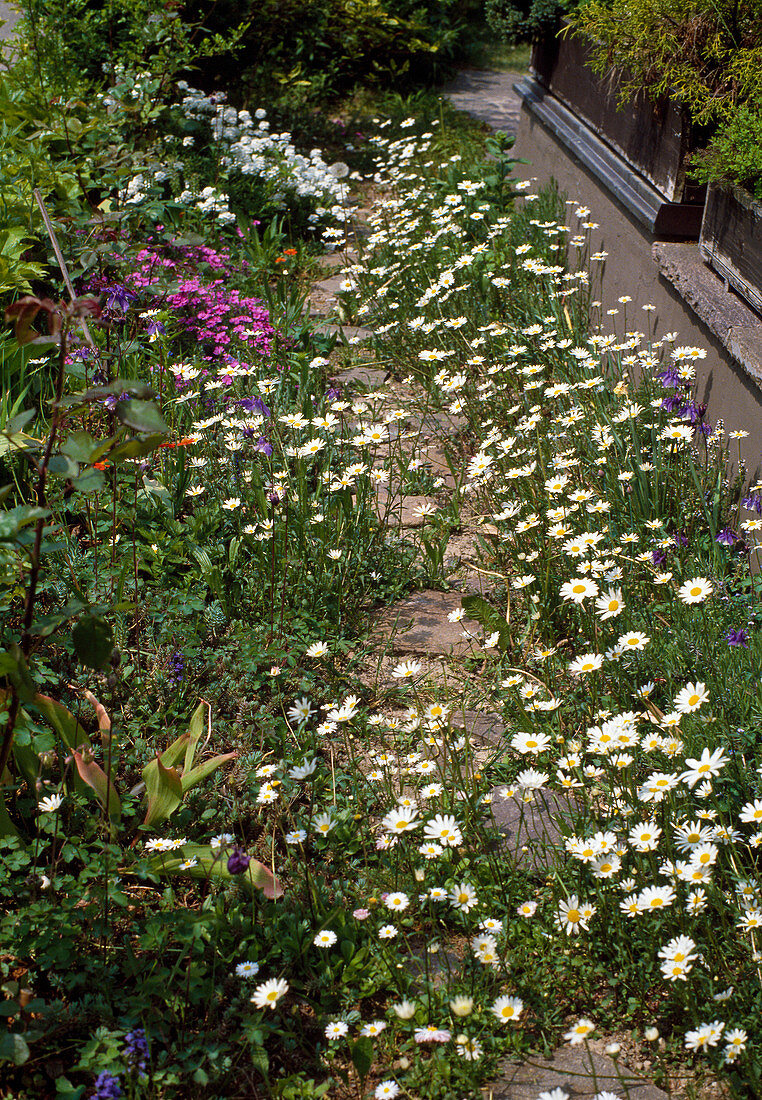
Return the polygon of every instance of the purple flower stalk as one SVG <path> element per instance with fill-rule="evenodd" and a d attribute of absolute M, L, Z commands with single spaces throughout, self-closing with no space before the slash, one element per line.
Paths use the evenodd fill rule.
<path fill-rule="evenodd" d="M 149 1052 L 145 1030 L 141 1028 L 136 1028 L 125 1035 L 125 1044 L 124 1053 L 129 1069 L 136 1072 L 140 1076 L 145 1076 Z"/>
<path fill-rule="evenodd" d="M 119 1100 L 123 1095 L 119 1079 L 105 1070 L 96 1077 L 95 1088 L 95 1092 L 93 1093 L 92 1100 Z"/>

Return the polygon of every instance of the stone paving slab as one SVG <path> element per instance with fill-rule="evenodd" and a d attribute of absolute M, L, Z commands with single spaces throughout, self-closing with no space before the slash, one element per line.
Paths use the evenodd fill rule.
<path fill-rule="evenodd" d="M 561 1088 L 573 1100 L 591 1100 L 600 1091 L 610 1091 L 624 1100 L 668 1100 L 668 1094 L 635 1073 L 622 1063 L 594 1050 L 594 1046 L 603 1047 L 605 1041 L 597 1040 L 587 1051 L 584 1046 L 573 1047 L 569 1045 L 559 1049 L 550 1059 L 531 1059 L 520 1065 L 507 1066 L 498 1079 L 482 1090 L 485 1100 L 537 1100 L 539 1093 Z"/>
<path fill-rule="evenodd" d="M 376 511 L 379 518 L 384 520 L 389 527 L 420 528 L 430 521 L 430 517 L 416 513 L 417 509 L 431 505 L 438 507 L 437 502 L 430 497 L 414 494 L 403 496 L 396 495 L 390 499 L 389 492 L 384 486 L 379 486 L 376 496 Z"/>
<path fill-rule="evenodd" d="M 398 655 L 440 655 L 461 657 L 479 652 L 477 644 L 462 637 L 462 630 L 467 629 L 481 635 L 481 627 L 475 621 L 465 619 L 457 623 L 448 622 L 447 615 L 461 606 L 461 597 L 457 593 L 433 591 L 421 591 L 372 615 L 371 640 L 377 645 L 386 643 L 388 652 Z"/>
<path fill-rule="evenodd" d="M 470 710 L 464 711 L 454 712 L 451 716 L 451 725 L 453 729 L 463 730 L 467 732 L 471 741 L 495 747 L 506 745 L 505 738 L 506 728 L 499 715 Z"/>
<path fill-rule="evenodd" d="M 484 122 L 493 129 L 516 135 L 518 128 L 521 100 L 512 85 L 525 74 L 516 72 L 501 72 L 490 70 L 462 70 L 444 90 L 444 94 L 456 109 L 463 111 Z"/>
<path fill-rule="evenodd" d="M 0 0 L 0 21 L 3 24 L 0 28 L 0 41 L 8 41 L 13 37 L 15 25 L 20 21 L 22 13 L 16 5 L 5 0 Z"/>
<path fill-rule="evenodd" d="M 556 819 L 573 820 L 574 807 L 570 799 L 547 791 L 536 791 L 532 802 L 524 802 L 518 797 L 505 798 L 502 792 L 506 789 L 502 786 L 494 789 L 491 807 L 494 822 L 505 837 L 502 847 L 511 857 L 517 865 L 541 872 L 551 869 L 563 855 L 563 837 Z"/>
<path fill-rule="evenodd" d="M 357 341 L 362 342 L 368 340 L 373 336 L 373 332 L 369 329 L 360 326 L 348 324 L 339 324 L 322 320 L 315 325 L 316 332 L 326 335 L 332 335 L 336 334 L 339 338 L 340 345 L 346 342 Z"/>

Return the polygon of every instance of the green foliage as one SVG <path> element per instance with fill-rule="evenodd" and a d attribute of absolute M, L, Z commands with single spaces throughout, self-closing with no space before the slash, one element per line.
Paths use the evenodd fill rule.
<path fill-rule="evenodd" d="M 762 58 L 762 3 L 758 0 L 717 0 L 710 5 L 703 0 L 597 0 L 586 0 L 569 15 L 572 28 L 589 39 L 595 71 L 606 73 L 614 66 L 623 66 L 619 88 L 623 98 L 645 88 L 653 98 L 668 94 L 685 105 L 697 124 L 711 123 L 726 117 L 736 106 L 752 98 L 758 89 Z"/>
<path fill-rule="evenodd" d="M 748 103 L 741 105 L 720 124 L 705 148 L 693 156 L 692 175 L 698 182 L 734 183 L 750 192 L 758 199 L 762 201 L 762 100 L 758 95 Z"/>
<path fill-rule="evenodd" d="M 484 7 L 485 20 L 492 33 L 500 40 L 512 45 L 521 42 L 537 40 L 555 33 L 560 24 L 561 17 L 567 6 L 562 0 L 531 0 L 518 5 L 511 0 L 485 0 Z"/>
<path fill-rule="evenodd" d="M 463 47 L 467 15 L 474 6 L 472 0 L 428 0 L 424 4 L 401 0 L 259 0 L 244 10 L 251 29 L 244 38 L 239 58 L 248 99 L 270 102 L 272 95 L 305 99 L 335 94 L 366 82 L 380 87 L 421 84 L 441 78 Z M 224 35 L 227 27 L 240 17 L 240 5 L 224 0 L 211 11 L 206 24 Z M 191 20 L 203 18 L 201 5 L 192 2 L 183 9 Z M 225 68 L 207 70 L 222 77 Z"/>

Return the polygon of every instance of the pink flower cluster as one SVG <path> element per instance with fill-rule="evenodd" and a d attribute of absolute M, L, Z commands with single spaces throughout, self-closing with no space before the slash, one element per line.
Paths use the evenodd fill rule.
<path fill-rule="evenodd" d="M 147 247 L 140 250 L 134 258 L 138 269 L 126 278 L 134 289 L 150 291 L 175 313 L 176 321 L 183 330 L 203 347 L 206 359 L 211 360 L 227 352 L 234 341 L 265 358 L 271 354 L 275 332 L 270 323 L 269 312 L 260 299 L 248 297 L 226 285 L 232 271 L 228 251 L 217 252 L 207 246 L 186 246 L 175 246 L 172 256 L 159 247 Z M 219 277 L 210 279 L 198 270 L 203 265 L 219 273 Z M 169 292 L 166 285 L 171 282 L 174 286 Z"/>

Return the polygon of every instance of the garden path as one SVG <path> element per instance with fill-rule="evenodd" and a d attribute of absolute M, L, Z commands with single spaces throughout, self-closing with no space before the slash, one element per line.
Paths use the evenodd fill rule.
<path fill-rule="evenodd" d="M 467 69 L 459 72 L 454 80 L 444 88 L 444 94 L 456 109 L 463 111 L 484 122 L 493 129 L 515 134 L 518 127 L 521 99 L 512 87 L 523 73 Z"/>
<path fill-rule="evenodd" d="M 15 24 L 21 19 L 21 11 L 12 3 L 7 0 L 0 0 L 0 42 L 10 40 L 13 36 Z"/>
<path fill-rule="evenodd" d="M 468 684 L 478 680 L 478 673 L 468 672 L 463 659 L 474 657 L 475 649 L 462 635 L 463 626 L 475 627 L 474 622 L 449 623 L 447 613 L 459 605 L 463 593 L 476 592 L 489 596 L 489 580 L 477 571 L 480 537 L 485 528 L 465 517 L 462 529 L 450 537 L 444 559 L 450 591 L 420 591 L 375 614 L 371 623 L 371 651 L 367 664 L 368 681 L 378 697 L 394 689 L 391 669 L 403 654 L 421 660 L 423 682 L 435 685 L 456 679 L 468 699 Z M 586 1046 L 561 1045 L 549 1058 L 531 1057 L 521 1062 L 509 1061 L 483 1090 L 484 1100 L 537 1100 L 539 1093 L 559 1089 L 573 1100 L 591 1100 L 604 1089 L 626 1100 L 668 1100 L 668 1094 L 654 1084 L 652 1071 L 664 1040 L 658 1040 L 652 1057 L 635 1047 L 627 1034 L 587 1041 Z M 310 309 L 324 331 L 337 334 L 340 345 L 352 344 L 364 352 L 360 365 L 337 367 L 336 380 L 355 396 L 381 387 L 401 405 L 410 404 L 416 388 L 391 379 L 385 370 L 373 365 L 369 330 L 346 323 L 339 295 L 346 275 L 340 270 L 355 261 L 362 227 L 347 252 L 329 258 L 330 276 L 317 283 L 309 296 Z M 538 875 L 546 875 L 557 855 L 561 839 L 559 824 L 567 812 L 563 801 L 552 795 L 527 807 L 514 798 L 505 798 L 497 787 L 493 792 L 492 815 L 504 838 L 502 848 L 507 859 L 530 865 Z M 497 129 L 516 133 L 520 100 L 511 86 L 520 74 L 466 70 L 444 91 L 454 105 Z M 434 475 L 447 478 L 437 503 L 441 504 L 451 493 L 454 482 L 446 460 L 444 442 L 458 427 L 414 414 L 400 429 L 403 448 L 431 459 Z M 499 717 L 464 705 L 464 709 L 453 717 L 453 725 L 468 729 L 474 746 L 473 767 L 481 766 L 506 732 Z M 401 486 L 390 485 L 379 497 L 379 513 L 387 512 L 392 500 L 398 529 L 411 529 L 424 523 L 419 510 L 430 498 L 403 495 Z M 700 1100 L 715 1100 L 720 1094 L 714 1082 L 699 1087 L 688 1079 L 672 1082 L 672 1097 L 689 1094 Z M 361 223 L 366 221 L 368 210 L 358 212 Z"/>

